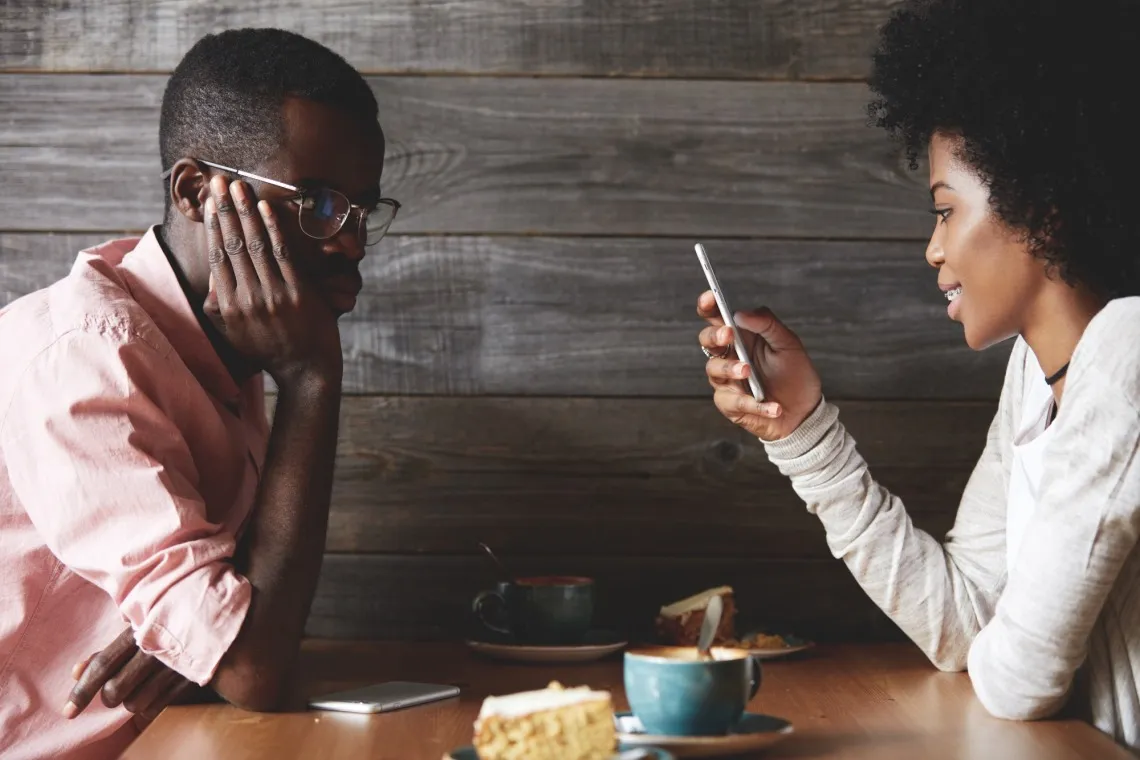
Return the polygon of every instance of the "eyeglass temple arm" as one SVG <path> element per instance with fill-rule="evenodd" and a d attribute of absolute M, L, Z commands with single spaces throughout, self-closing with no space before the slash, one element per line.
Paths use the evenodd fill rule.
<path fill-rule="evenodd" d="M 288 190 L 295 192 L 301 192 L 301 188 L 285 183 L 241 170 L 225 166 L 200 159 L 196 159 L 197 162 L 216 169 L 233 174 L 273 185 Z M 170 176 L 172 169 L 168 169 L 162 173 L 161 178 L 165 180 Z"/>

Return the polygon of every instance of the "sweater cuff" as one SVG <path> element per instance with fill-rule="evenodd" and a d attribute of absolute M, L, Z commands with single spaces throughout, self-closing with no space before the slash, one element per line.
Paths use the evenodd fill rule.
<path fill-rule="evenodd" d="M 781 472 L 790 476 L 810 472 L 831 458 L 829 447 L 819 445 L 838 423 L 838 409 L 822 396 L 819 403 L 813 411 L 794 431 L 784 438 L 768 441 L 760 439 L 771 462 L 777 465 Z"/>

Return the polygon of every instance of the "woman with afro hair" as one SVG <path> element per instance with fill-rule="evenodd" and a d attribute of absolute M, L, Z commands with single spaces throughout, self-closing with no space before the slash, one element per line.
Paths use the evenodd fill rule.
<path fill-rule="evenodd" d="M 768 397 L 755 402 L 710 292 L 698 299 L 698 312 L 710 324 L 700 332 L 715 404 L 722 414 L 761 439 L 768 455 L 823 524 L 831 553 L 845 562 L 865 591 L 942 670 L 968 670 L 978 698 L 991 714 L 1026 721 L 1064 712 L 1083 717 L 1125 745 L 1140 748 L 1140 323 L 1140 128 L 1131 117 L 1140 57 L 1140 3 L 1123 0 L 908 0 L 897 7 L 882 30 L 870 80 L 872 121 L 900 141 L 914 169 L 921 154 L 927 156 L 934 228 L 925 255 L 953 319 L 962 325 L 966 344 L 979 351 L 1011 338 L 1014 343 L 987 443 L 962 496 L 954 525 L 943 541 L 915 528 L 900 500 L 876 482 L 829 402 L 802 342 L 767 309 L 739 313 L 737 322 Z"/>

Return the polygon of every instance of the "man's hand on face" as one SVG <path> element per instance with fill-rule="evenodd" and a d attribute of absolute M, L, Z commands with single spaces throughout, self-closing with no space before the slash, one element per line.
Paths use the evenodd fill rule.
<path fill-rule="evenodd" d="M 115 707 L 122 705 L 135 716 L 136 725 L 141 729 L 151 722 L 166 707 L 190 691 L 194 684 L 153 657 L 140 651 L 135 643 L 133 631 L 129 626 L 108 647 L 75 665 L 72 673 L 76 683 L 63 710 L 64 717 L 70 719 L 81 713 L 100 692 L 104 706 Z"/>
<path fill-rule="evenodd" d="M 325 302 L 298 274 L 275 211 L 266 200 L 258 202 L 249 186 L 240 179 L 228 185 L 221 175 L 211 178 L 204 214 L 212 285 L 203 308 L 237 351 L 251 359 L 281 386 L 315 376 L 339 380 L 342 369 L 341 345 L 336 316 Z"/>

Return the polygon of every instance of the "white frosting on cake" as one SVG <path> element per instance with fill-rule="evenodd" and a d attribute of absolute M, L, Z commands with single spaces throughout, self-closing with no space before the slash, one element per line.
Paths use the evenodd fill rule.
<path fill-rule="evenodd" d="M 484 700 L 478 718 L 494 715 L 502 717 L 516 717 L 542 711 L 556 709 L 578 703 L 610 699 L 610 692 L 593 690 L 586 686 L 571 688 L 550 688 L 501 696 L 489 696 Z"/>
<path fill-rule="evenodd" d="M 667 617 L 676 617 L 688 612 L 705 609 L 710 598 L 717 596 L 731 594 L 733 590 L 730 586 L 723 586 L 707 590 L 661 608 L 660 615 Z"/>

